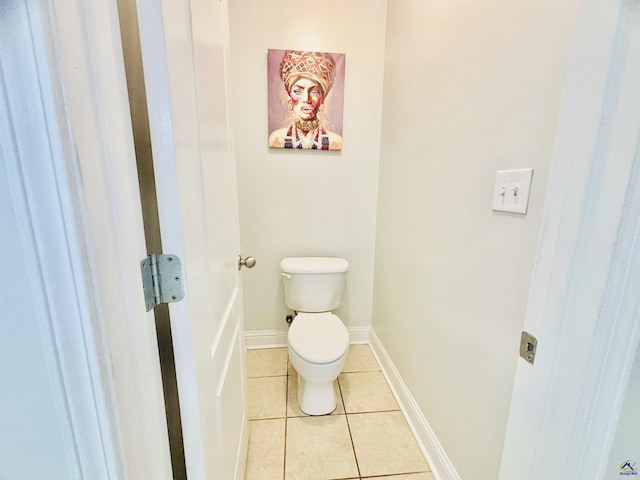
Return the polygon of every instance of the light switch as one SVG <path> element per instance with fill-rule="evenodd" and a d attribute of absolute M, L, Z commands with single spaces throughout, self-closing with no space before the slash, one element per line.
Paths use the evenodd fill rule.
<path fill-rule="evenodd" d="M 530 191 L 533 173 L 533 168 L 497 171 L 493 199 L 492 210 L 497 211 L 508 212 L 522 214 L 526 214 L 527 212 Z"/>

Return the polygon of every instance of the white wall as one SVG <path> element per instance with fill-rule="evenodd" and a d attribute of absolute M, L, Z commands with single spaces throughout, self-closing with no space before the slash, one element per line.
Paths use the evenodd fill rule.
<path fill-rule="evenodd" d="M 286 312 L 279 266 L 280 259 L 287 256 L 316 255 L 342 256 L 349 260 L 350 268 L 345 300 L 338 313 L 349 327 L 371 325 L 374 248 L 381 116 L 386 0 L 326 1 L 320 4 L 308 4 L 293 0 L 263 1 L 239 0 L 230 3 L 232 96 L 238 174 L 242 252 L 257 257 L 257 267 L 243 271 L 246 331 L 271 330 L 286 331 L 284 319 Z M 342 152 L 322 152 L 271 150 L 267 147 L 267 48 L 313 50 L 346 53 L 345 97 L 343 135 L 344 145 Z"/>
<path fill-rule="evenodd" d="M 462 479 L 491 480 L 497 478 L 524 314 L 536 246 L 570 40 L 575 16 L 576 2 L 445 2 L 402 0 L 389 2 L 387 28 L 373 326 Z M 529 211 L 527 217 L 492 213 L 491 201 L 496 169 L 535 168 Z"/>

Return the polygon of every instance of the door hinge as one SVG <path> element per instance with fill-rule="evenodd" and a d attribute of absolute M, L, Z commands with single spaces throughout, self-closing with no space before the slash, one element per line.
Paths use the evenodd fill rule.
<path fill-rule="evenodd" d="M 146 310 L 149 311 L 159 304 L 164 303 L 178 302 L 183 299 L 184 295 L 182 280 L 181 260 L 174 254 L 158 255 L 153 254 L 140 261 Z"/>

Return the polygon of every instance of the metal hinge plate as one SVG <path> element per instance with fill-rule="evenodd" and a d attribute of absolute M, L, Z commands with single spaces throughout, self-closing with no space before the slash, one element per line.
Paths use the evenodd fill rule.
<path fill-rule="evenodd" d="M 537 339 L 532 335 L 525 331 L 523 331 L 521 337 L 520 352 L 520 356 L 528 362 L 533 365 L 534 363 L 537 347 Z"/>
<path fill-rule="evenodd" d="M 178 302 L 184 298 L 184 292 L 182 282 L 182 272 L 180 259 L 174 254 L 158 255 L 152 254 L 141 261 L 141 269 L 146 310 L 149 311 L 159 304 L 164 303 Z"/>

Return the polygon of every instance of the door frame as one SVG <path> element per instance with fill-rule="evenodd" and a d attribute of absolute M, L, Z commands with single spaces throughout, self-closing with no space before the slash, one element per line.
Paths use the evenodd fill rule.
<path fill-rule="evenodd" d="M 107 373 L 105 398 L 115 411 L 110 427 L 121 452 L 119 469 L 125 473 L 125 478 L 145 478 L 172 480 L 172 473 L 154 317 L 152 312 L 147 313 L 143 297 L 139 263 L 146 255 L 142 216 L 117 7 L 116 2 L 86 2 L 82 0 L 48 0 L 48 20 L 52 35 L 53 67 L 59 75 L 66 119 L 60 126 L 69 125 L 69 143 L 76 145 L 77 161 L 71 185 L 78 197 L 74 212 L 81 221 L 79 228 L 86 244 L 88 280 L 96 300 L 92 314 L 106 347 L 97 351 L 98 360 Z"/>
<path fill-rule="evenodd" d="M 640 8 L 636 1 L 594 2 L 586 0 L 581 2 L 567 76 L 535 267 L 531 284 L 524 328 L 538 338 L 538 349 L 534 366 L 518 359 L 499 479 L 603 478 L 640 337 L 639 299 L 640 277 L 639 221 L 640 199 L 638 144 L 640 137 L 640 105 L 635 87 L 640 83 Z"/>
<path fill-rule="evenodd" d="M 43 428 L 47 441 L 58 439 L 62 445 L 55 446 L 65 454 L 50 465 L 42 462 L 48 457 L 46 452 L 20 451 L 19 456 L 22 460 L 34 457 L 34 469 L 61 474 L 63 464 L 67 475 L 74 478 L 113 479 L 122 478 L 124 473 L 123 453 L 116 421 L 117 409 L 111 394 L 113 385 L 108 365 L 103 362 L 107 352 L 90 261 L 80 192 L 77 187 L 79 174 L 76 151 L 68 123 L 58 69 L 60 60 L 55 29 L 51 28 L 52 11 L 50 4 L 13 0 L 2 7 L 4 33 L 10 37 L 0 54 L 0 115 L 3 127 L 0 131 L 0 168 L 5 170 L 9 186 L 10 205 L 2 205 L 16 221 L 17 229 L 4 233 L 11 242 L 21 243 L 24 269 L 17 276 L 29 282 L 18 303 L 28 298 L 32 305 L 29 319 L 6 317 L 3 322 L 35 324 L 38 335 L 30 338 L 28 348 L 40 350 L 33 361 L 38 365 L 43 359 L 47 377 L 40 391 L 46 396 L 35 401 L 51 401 L 55 416 L 48 419 L 51 425 Z M 27 376 L 20 379 L 20 386 L 8 395 L 37 392 L 28 385 L 38 380 Z M 39 432 L 42 415 L 30 415 L 23 428 L 24 432 Z M 22 471 L 15 458 L 8 462 L 8 471 Z M 11 442 L 13 437 L 7 430 L 1 443 Z M 10 305 L 14 298 L 2 298 Z M 9 408 L 3 415 L 12 414 L 10 401 Z M 26 361 L 27 371 L 34 366 Z M 4 273 L 9 279 L 12 272 L 8 270 Z M 46 436 L 54 430 L 58 436 Z M 12 361 L 25 361 L 20 356 Z"/>

